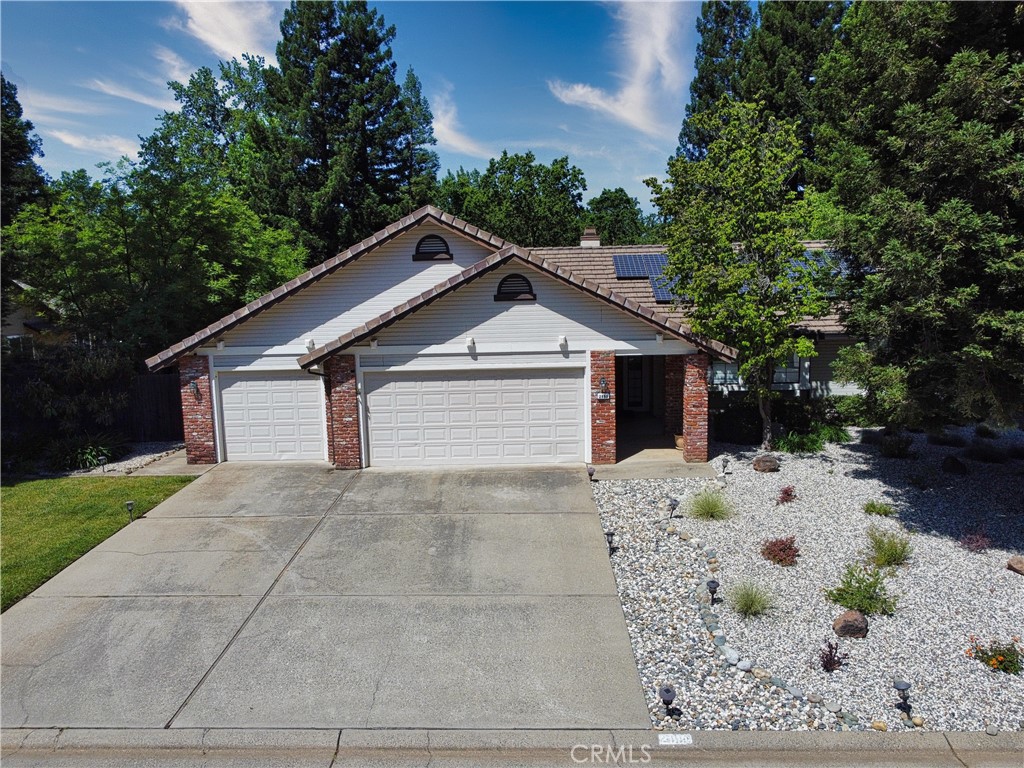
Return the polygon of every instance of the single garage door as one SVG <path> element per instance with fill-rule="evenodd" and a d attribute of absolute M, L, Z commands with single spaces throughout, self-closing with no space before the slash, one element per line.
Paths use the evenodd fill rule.
<path fill-rule="evenodd" d="M 307 374 L 250 374 L 220 373 L 219 377 L 226 456 L 228 460 L 261 461 L 305 460 L 323 460 L 325 455 L 323 384 L 320 378 Z"/>
<path fill-rule="evenodd" d="M 583 369 L 576 370 L 496 371 L 484 373 L 451 372 L 411 373 L 367 373 L 364 377 L 368 415 L 369 453 L 371 466 L 408 465 L 550 463 L 583 461 L 584 451 Z"/>

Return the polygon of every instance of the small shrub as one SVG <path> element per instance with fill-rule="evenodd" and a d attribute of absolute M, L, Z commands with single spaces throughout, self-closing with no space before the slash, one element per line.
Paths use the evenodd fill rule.
<path fill-rule="evenodd" d="M 869 500 L 864 504 L 863 509 L 866 514 L 884 517 L 890 517 L 896 515 L 896 510 L 892 505 L 882 502 L 873 500 Z"/>
<path fill-rule="evenodd" d="M 847 653 L 838 651 L 838 642 L 830 641 L 826 636 L 825 643 L 819 653 L 819 658 L 823 671 L 830 673 L 839 669 L 844 663 L 848 657 Z"/>
<path fill-rule="evenodd" d="M 690 516 L 700 520 L 722 520 L 730 517 L 732 513 L 729 505 L 725 498 L 719 492 L 704 490 L 692 497 L 689 507 Z"/>
<path fill-rule="evenodd" d="M 826 591 L 826 595 L 830 601 L 851 610 L 859 611 L 865 615 L 878 614 L 890 614 L 895 610 L 896 600 L 889 595 L 885 587 L 883 574 L 877 568 L 851 564 L 846 569 L 837 587 Z"/>
<path fill-rule="evenodd" d="M 773 607 L 773 602 L 767 590 L 751 582 L 745 582 L 736 586 L 730 593 L 730 598 L 734 609 L 745 618 L 756 617 L 764 614 Z"/>
<path fill-rule="evenodd" d="M 799 555 L 799 549 L 795 542 L 795 536 L 788 537 L 772 539 L 764 542 L 761 549 L 761 553 L 764 558 L 778 565 L 785 567 L 796 565 L 796 560 Z"/>
<path fill-rule="evenodd" d="M 834 424 L 820 424 L 815 426 L 815 431 L 827 442 L 841 444 L 849 443 L 852 439 L 849 432 L 845 426 Z"/>
<path fill-rule="evenodd" d="M 979 530 L 972 532 L 966 533 L 961 536 L 958 542 L 963 548 L 971 552 L 980 553 L 988 550 L 991 546 L 991 540 L 983 530 Z"/>
<path fill-rule="evenodd" d="M 994 671 L 998 671 L 1010 674 L 1020 674 L 1022 670 L 1022 661 L 1024 661 L 1024 651 L 1019 644 L 1020 636 L 1013 637 L 1009 643 L 1002 643 L 995 641 L 990 641 L 987 646 L 982 644 L 975 636 L 970 636 L 971 646 L 966 650 L 966 655 L 981 662 Z"/>
<path fill-rule="evenodd" d="M 980 423 L 976 425 L 974 430 L 976 437 L 991 440 L 1000 438 L 1000 434 L 996 429 L 985 423 Z"/>
<path fill-rule="evenodd" d="M 795 490 L 795 486 L 789 485 L 781 488 L 777 501 L 777 505 L 782 504 L 789 503 L 796 500 L 797 496 Z"/>
<path fill-rule="evenodd" d="M 50 444 L 47 454 L 47 463 L 53 469 L 58 470 L 91 469 L 100 466 L 102 457 L 109 461 L 114 461 L 128 454 L 129 447 L 123 437 L 116 434 L 107 432 L 89 436 L 80 436 L 58 439 Z"/>
<path fill-rule="evenodd" d="M 838 421 L 846 425 L 862 427 L 869 427 L 877 423 L 871 418 L 863 395 L 852 395 L 848 396 L 831 396 L 826 399 L 831 401 L 838 415 Z"/>
<path fill-rule="evenodd" d="M 953 433 L 942 432 L 928 433 L 927 440 L 928 444 L 950 447 L 963 447 L 967 445 L 967 440 L 960 435 Z"/>
<path fill-rule="evenodd" d="M 799 434 L 795 432 L 789 432 L 788 434 L 778 438 L 774 441 L 774 445 L 777 450 L 788 453 L 817 453 L 824 449 L 825 440 L 817 433 Z"/>
<path fill-rule="evenodd" d="M 1009 459 L 1009 455 L 1007 451 L 998 445 L 984 440 L 974 440 L 965 451 L 965 456 L 973 460 L 989 463 L 1004 463 Z"/>
<path fill-rule="evenodd" d="M 871 550 L 870 562 L 879 567 L 892 567 L 900 565 L 906 562 L 912 553 L 910 539 L 893 532 L 886 532 L 872 525 L 867 532 Z"/>
<path fill-rule="evenodd" d="M 911 447 L 913 440 L 912 435 L 902 434 L 896 434 L 883 436 L 880 443 L 880 452 L 883 457 L 890 458 L 908 458 L 911 454 Z"/>

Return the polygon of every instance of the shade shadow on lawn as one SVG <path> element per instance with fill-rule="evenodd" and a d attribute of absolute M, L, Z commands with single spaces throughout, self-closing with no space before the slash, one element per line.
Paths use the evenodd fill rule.
<path fill-rule="evenodd" d="M 141 516 L 195 479 L 181 476 L 147 477 L 105 477 L 72 477 L 41 479 L 4 479 L 0 488 L 0 574 L 1 610 L 5 610 L 129 523 L 125 501 L 134 501 L 134 516 Z"/>

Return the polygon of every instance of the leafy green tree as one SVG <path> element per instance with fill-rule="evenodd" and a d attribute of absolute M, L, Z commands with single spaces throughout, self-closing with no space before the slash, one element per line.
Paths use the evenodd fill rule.
<path fill-rule="evenodd" d="M 414 207 L 431 185 L 436 166 L 426 147 L 432 137 L 429 116 L 415 79 L 407 78 L 405 94 L 397 82 L 391 46 L 396 30 L 363 1 L 345 2 L 292 2 L 281 23 L 282 38 L 277 47 L 278 68 L 265 73 L 272 111 L 283 130 L 268 147 L 254 141 L 254 149 L 264 157 L 271 152 L 285 155 L 292 167 L 277 180 L 288 207 L 287 215 L 301 224 L 318 261 L 367 236 Z"/>
<path fill-rule="evenodd" d="M 410 67 L 402 87 L 401 97 L 403 108 L 403 118 L 407 122 L 398 145 L 400 190 L 403 200 L 401 206 L 402 212 L 417 209 L 432 202 L 437 192 L 437 178 L 440 168 L 440 162 L 437 153 L 429 148 L 437 143 L 433 131 L 433 116 L 427 100 L 422 93 L 422 85 Z"/>
<path fill-rule="evenodd" d="M 828 307 L 823 281 L 827 269 L 822 259 L 807 256 L 800 238 L 808 219 L 807 204 L 796 196 L 789 183 L 800 163 L 801 150 L 794 123 L 773 117 L 760 105 L 723 100 L 716 108 L 693 116 L 694 127 L 710 138 L 705 155 L 699 159 L 675 158 L 669 161 L 669 180 L 663 185 L 650 179 L 658 207 L 669 220 L 667 241 L 669 261 L 665 276 L 674 282 L 677 295 L 687 303 L 688 319 L 695 332 L 724 342 L 738 349 L 739 370 L 751 394 L 756 398 L 762 419 L 763 448 L 771 448 L 772 384 L 776 364 L 791 355 L 814 356 L 812 340 L 792 333 L 791 326 L 805 316 L 820 314 Z"/>
<path fill-rule="evenodd" d="M 582 196 L 587 186 L 582 171 L 569 163 L 568 157 L 556 158 L 550 166 L 537 162 L 532 152 L 511 155 L 505 150 L 500 158 L 492 159 L 484 172 L 460 170 L 454 174 L 450 172 L 441 182 L 437 199 L 440 207 L 505 239 L 525 247 L 561 246 L 577 244 L 582 233 L 584 212 Z"/>
<path fill-rule="evenodd" d="M 694 77 L 690 85 L 690 100 L 687 105 L 676 154 L 695 159 L 702 157 L 712 139 L 694 118 L 698 115 L 713 108 L 722 97 L 743 98 L 742 86 L 741 61 L 744 46 L 750 35 L 753 23 L 753 16 L 749 3 L 738 0 L 706 0 L 701 7 L 701 14 L 696 23 L 696 28 L 700 38 L 697 48 Z"/>
<path fill-rule="evenodd" d="M 613 190 L 605 189 L 588 203 L 585 219 L 586 225 L 595 227 L 603 245 L 642 244 L 656 241 L 650 239 L 652 232 L 636 198 L 630 197 L 624 189 L 620 187 Z"/>
<path fill-rule="evenodd" d="M 263 226 L 256 215 L 229 190 L 178 181 L 124 162 L 108 169 L 108 176 L 100 181 L 91 180 L 85 172 L 66 173 L 53 186 L 49 202 L 28 205 L 5 231 L 4 255 L 12 254 L 24 265 L 25 279 L 39 298 L 61 313 L 64 328 L 102 344 L 114 344 L 136 359 L 158 350 L 280 284 L 301 271 L 305 253 L 289 234 Z"/>
<path fill-rule="evenodd" d="M 1024 17 L 1015 3 L 854 3 L 843 19 L 841 40 L 819 67 L 821 101 L 830 120 L 818 133 L 819 148 L 835 199 L 845 211 L 837 239 L 845 256 L 850 278 L 849 328 L 864 340 L 871 367 L 861 360 L 859 382 L 871 388 L 881 372 L 899 369 L 906 380 L 907 420 L 928 425 L 963 418 L 1013 419 L 1024 407 L 1024 184 Z"/>
<path fill-rule="evenodd" d="M 17 87 L 0 74 L 0 106 L 2 113 L 0 124 L 0 188 L 2 195 L 0 202 L 0 222 L 4 226 L 10 223 L 22 206 L 39 198 L 44 191 L 46 180 L 42 171 L 36 163 L 34 157 L 43 155 L 41 139 L 31 132 L 35 129 L 32 122 L 23 118 L 23 111 L 17 96 Z"/>
<path fill-rule="evenodd" d="M 745 99 L 763 101 L 769 111 L 778 117 L 796 121 L 806 163 L 814 163 L 816 126 L 822 121 L 815 91 L 817 66 L 820 58 L 833 48 L 839 23 L 846 8 L 846 2 L 763 2 L 760 6 L 758 24 L 743 49 L 742 62 L 742 92 Z M 799 190 L 806 184 L 807 172 L 802 168 L 793 178 L 793 188 Z"/>

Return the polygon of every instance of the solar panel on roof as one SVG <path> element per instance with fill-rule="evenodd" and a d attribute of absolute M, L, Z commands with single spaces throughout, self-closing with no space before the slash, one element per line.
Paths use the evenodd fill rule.
<path fill-rule="evenodd" d="M 674 298 L 672 291 L 672 284 L 668 279 L 663 277 L 660 275 L 650 277 L 650 282 L 656 303 L 671 303 Z"/>
<path fill-rule="evenodd" d="M 652 276 L 659 275 L 667 264 L 667 256 L 663 254 L 621 254 L 612 256 L 617 279 L 629 279 L 648 278 Z"/>

